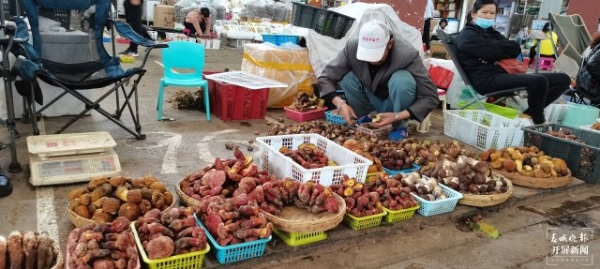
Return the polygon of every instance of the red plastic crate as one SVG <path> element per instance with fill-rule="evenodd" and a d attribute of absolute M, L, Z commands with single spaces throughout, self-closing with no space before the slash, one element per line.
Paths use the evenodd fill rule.
<path fill-rule="evenodd" d="M 232 120 L 264 119 L 266 112 L 269 93 L 269 88 L 252 90 L 237 85 L 224 83 L 217 81 L 213 81 L 215 86 L 214 113 L 216 116 L 225 121 Z"/>
<path fill-rule="evenodd" d="M 442 67 L 438 66 L 433 66 L 429 68 L 429 72 L 430 76 L 438 88 L 442 89 L 448 89 L 453 78 L 454 74 L 452 71 Z"/>
<path fill-rule="evenodd" d="M 288 107 L 284 107 L 284 108 L 286 112 L 286 117 L 289 119 L 299 122 L 304 122 L 317 119 L 324 118 L 325 116 L 325 112 L 327 109 L 327 107 L 325 107 L 311 111 L 304 112 L 300 112 L 296 110 L 292 109 Z"/>
<path fill-rule="evenodd" d="M 215 108 L 215 98 L 216 92 L 215 87 L 216 89 L 215 81 L 206 79 L 206 76 L 218 73 L 221 73 L 221 71 L 204 71 L 202 72 L 203 76 L 203 79 L 207 80 L 208 84 L 209 95 L 210 107 L 210 111 L 212 112 L 216 111 Z"/>

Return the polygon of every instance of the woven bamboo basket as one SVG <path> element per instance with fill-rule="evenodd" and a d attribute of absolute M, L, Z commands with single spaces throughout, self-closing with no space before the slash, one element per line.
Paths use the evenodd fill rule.
<path fill-rule="evenodd" d="M 286 206 L 281 211 L 281 216 L 276 216 L 266 212 L 262 211 L 270 222 L 271 221 L 276 229 L 287 232 L 302 233 L 323 232 L 335 228 L 341 223 L 346 212 L 346 205 L 344 200 L 336 194 L 334 194 L 335 199 L 338 201 L 339 209 L 337 213 L 325 212 L 314 214 L 304 209 L 300 209 L 294 206 Z"/>
<path fill-rule="evenodd" d="M 57 242 L 55 241 L 52 245 L 53 250 L 55 257 L 56 255 L 56 260 L 55 265 L 50 269 L 62 269 L 64 266 L 64 260 L 61 250 L 60 252 L 60 248 Z"/>
<path fill-rule="evenodd" d="M 510 180 L 503 176 L 507 184 L 507 190 L 505 193 L 489 195 L 476 195 L 467 193 L 463 193 L 463 198 L 458 201 L 459 204 L 477 207 L 486 207 L 501 204 L 507 201 L 514 192 L 514 187 Z"/>
<path fill-rule="evenodd" d="M 186 179 L 184 178 L 178 182 L 176 186 L 176 193 L 179 197 L 182 203 L 187 206 L 192 208 L 197 209 L 199 206 L 199 201 L 193 198 L 192 198 L 184 193 L 181 188 L 181 183 Z"/>
<path fill-rule="evenodd" d="M 85 225 L 92 224 L 96 223 L 96 221 L 77 215 L 75 212 L 68 208 L 67 207 L 67 211 L 68 217 L 73 225 L 78 228 L 83 226 Z M 172 202 L 165 210 L 167 210 L 175 206 L 176 202 L 174 198 Z"/>
<path fill-rule="evenodd" d="M 525 176 L 518 174 L 514 173 L 510 173 L 502 170 L 495 170 L 500 174 L 511 181 L 514 185 L 528 187 L 532 188 L 547 189 L 558 188 L 566 185 L 571 182 L 571 172 L 569 169 L 567 175 L 562 177 L 548 178 L 540 178 Z"/>

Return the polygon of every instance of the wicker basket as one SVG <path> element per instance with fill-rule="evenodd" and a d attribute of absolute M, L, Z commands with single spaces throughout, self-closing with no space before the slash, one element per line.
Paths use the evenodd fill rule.
<path fill-rule="evenodd" d="M 571 182 L 571 172 L 569 169 L 567 175 L 562 177 L 548 178 L 539 178 L 520 175 L 515 173 L 511 173 L 501 170 L 495 170 L 500 174 L 511 181 L 514 185 L 533 188 L 545 189 L 549 189 L 558 188 L 567 185 Z"/>
<path fill-rule="evenodd" d="M 60 248 L 57 242 L 54 242 L 52 245 L 53 251 L 56 257 L 56 260 L 55 265 L 50 269 L 62 269 L 64 266 L 64 260 L 61 250 L 60 252 Z"/>
<path fill-rule="evenodd" d="M 319 214 L 313 214 L 304 209 L 300 209 L 294 206 L 287 206 L 281 210 L 282 214 L 281 216 L 276 216 L 263 211 L 269 221 L 271 221 L 276 229 L 288 232 L 302 233 L 323 232 L 337 227 L 342 221 L 346 212 L 346 205 L 344 200 L 336 194 L 333 195 L 338 202 L 339 208 L 338 213 L 323 212 Z"/>
<path fill-rule="evenodd" d="M 73 225 L 78 228 L 79 228 L 85 225 L 97 223 L 96 221 L 86 218 L 82 217 L 78 215 L 73 211 L 67 207 L 67 211 L 68 217 Z M 174 198 L 172 202 L 165 210 L 167 210 L 175 206 L 176 202 Z"/>
<path fill-rule="evenodd" d="M 506 202 L 510 197 L 514 191 L 514 187 L 510 180 L 505 178 L 507 185 L 507 190 L 505 193 L 489 195 L 476 195 L 467 193 L 463 193 L 463 198 L 458 201 L 459 204 L 477 207 L 485 207 L 497 205 Z"/>
<path fill-rule="evenodd" d="M 181 186 L 182 181 L 186 180 L 184 177 L 183 179 L 179 181 L 176 185 L 176 192 L 179 197 L 181 202 L 185 205 L 192 208 L 197 209 L 199 206 L 199 201 L 187 195 L 182 191 Z"/>

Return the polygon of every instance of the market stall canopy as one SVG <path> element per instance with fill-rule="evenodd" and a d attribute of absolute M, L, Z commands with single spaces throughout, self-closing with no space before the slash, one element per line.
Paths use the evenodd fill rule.
<path fill-rule="evenodd" d="M 319 77 L 322 71 L 325 67 L 345 46 L 348 40 L 358 35 L 363 19 L 367 20 L 371 19 L 373 14 L 385 17 L 386 22 L 393 31 L 395 36 L 405 39 L 409 43 L 413 45 L 422 55 L 423 51 L 422 39 L 420 31 L 408 24 L 400 20 L 398 16 L 399 11 L 394 10 L 390 5 L 382 4 L 355 3 L 336 8 L 330 8 L 329 10 L 348 16 L 355 18 L 354 23 L 345 36 L 341 39 L 336 39 L 322 35 L 313 30 L 308 31 L 306 43 L 309 50 L 310 60 L 316 76 Z"/>

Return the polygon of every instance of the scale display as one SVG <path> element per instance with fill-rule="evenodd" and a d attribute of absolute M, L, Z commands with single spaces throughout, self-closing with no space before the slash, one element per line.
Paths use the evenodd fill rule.
<path fill-rule="evenodd" d="M 31 176 L 30 181 L 33 186 L 47 185 L 65 184 L 91 180 L 96 177 L 105 176 L 109 177 L 120 174 L 121 169 L 118 157 L 112 148 L 104 153 L 96 154 L 90 154 L 67 156 L 57 157 L 45 160 L 40 159 L 37 155 L 30 155 L 30 160 Z"/>

